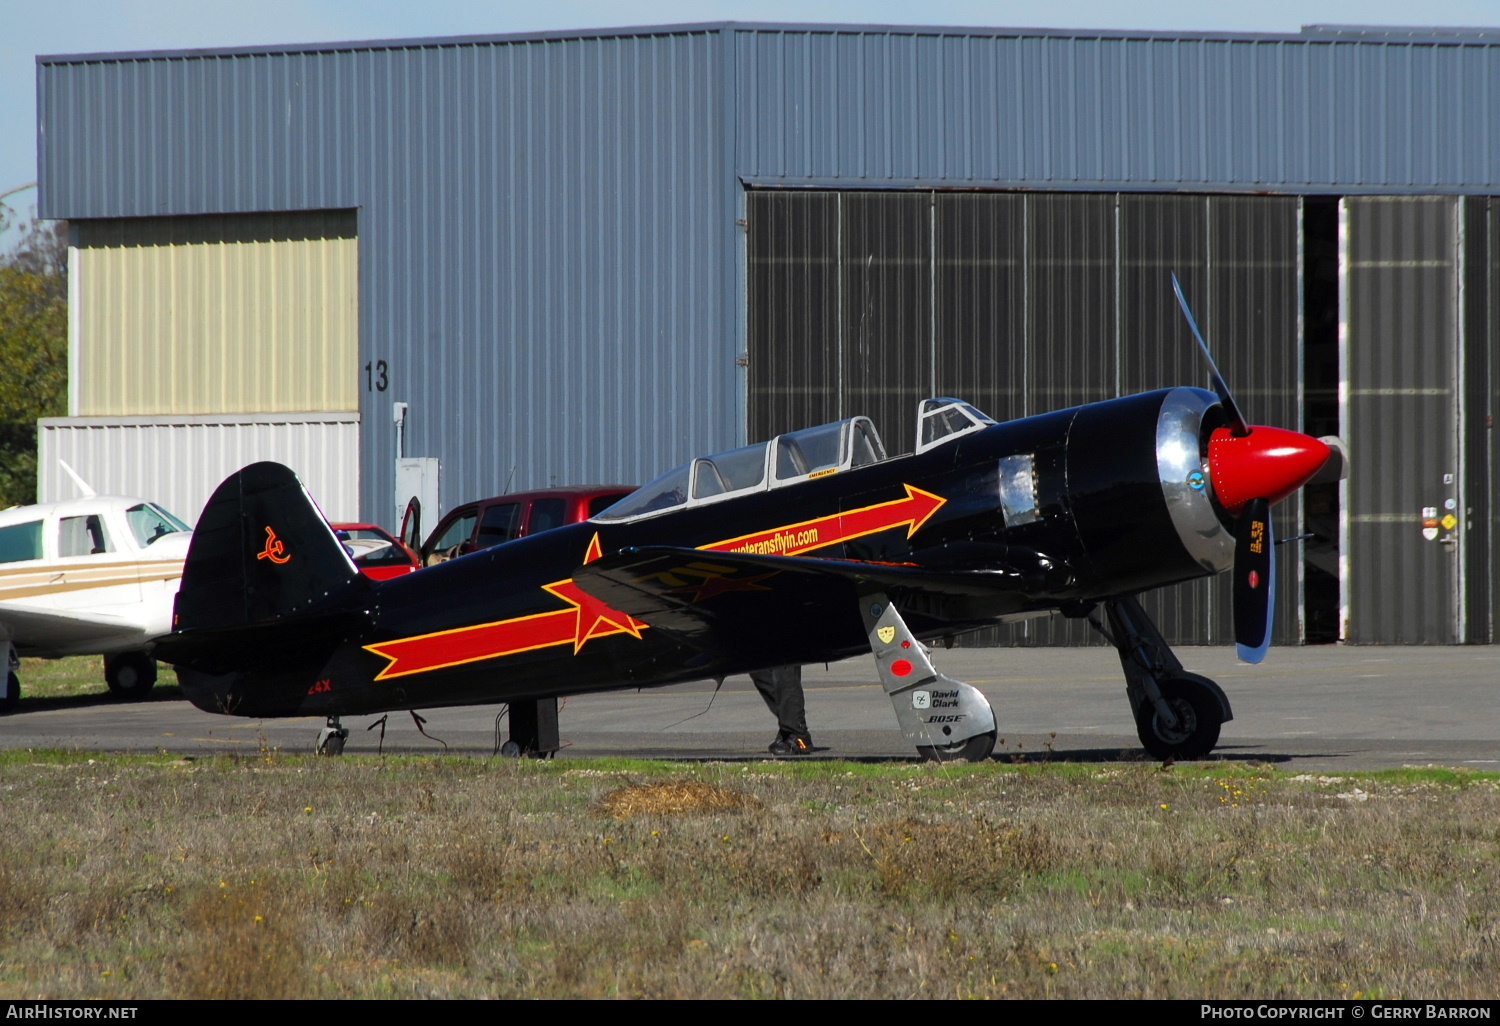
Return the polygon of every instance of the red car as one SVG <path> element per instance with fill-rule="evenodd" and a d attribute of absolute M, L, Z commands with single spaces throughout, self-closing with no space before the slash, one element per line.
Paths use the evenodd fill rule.
<path fill-rule="evenodd" d="M 331 525 L 337 537 L 350 552 L 354 562 L 364 575 L 377 580 L 382 580 L 412 572 L 421 566 L 415 553 L 382 528 L 368 523 L 343 523 Z"/>
<path fill-rule="evenodd" d="M 582 485 L 512 493 L 463 504 L 448 512 L 421 546 L 418 557 L 422 566 L 565 525 L 587 520 L 635 490 L 635 486 L 613 485 Z"/>

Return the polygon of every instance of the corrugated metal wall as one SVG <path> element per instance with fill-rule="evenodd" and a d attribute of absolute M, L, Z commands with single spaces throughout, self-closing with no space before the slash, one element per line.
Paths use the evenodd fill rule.
<path fill-rule="evenodd" d="M 78 496 L 75 487 L 58 462 L 64 459 L 97 493 L 138 496 L 158 503 L 189 523 L 194 523 L 215 488 L 232 472 L 259 460 L 278 460 L 294 469 L 325 514 L 333 521 L 359 521 L 359 422 L 356 413 L 212 417 L 47 418 L 39 421 L 39 502 L 51 502 Z"/>
<path fill-rule="evenodd" d="M 1169 272 L 1177 271 L 1241 405 L 1254 422 L 1301 427 L 1299 202 L 1281 197 L 756 191 L 749 197 L 749 434 L 754 440 L 839 417 L 869 415 L 893 454 L 913 450 L 916 403 L 930 395 L 958 395 L 1001 420 L 1173 385 L 1207 383 L 1207 372 L 1170 289 Z M 1227 579 L 1184 584 L 1149 597 L 1153 614 L 1169 637 L 1184 643 L 1216 643 L 1232 636 Z M 1283 642 L 1301 639 L 1300 560 L 1281 560 L 1276 637 Z M 1093 640 L 1087 626 L 1052 619 L 1007 629 L 1032 643 Z M 1300 497 L 1277 506 L 1278 535 L 1301 533 Z"/>
<path fill-rule="evenodd" d="M 1301 190 L 1482 192 L 1500 179 L 1500 134 L 1482 129 L 1493 121 L 1500 60 L 1495 38 L 1441 41 L 1393 35 L 1360 41 L 1301 37 L 1042 32 L 990 29 L 833 28 L 786 26 L 733 33 L 739 81 L 740 172 L 751 183 L 865 187 L 879 181 L 1069 188 L 1224 188 Z"/>
<path fill-rule="evenodd" d="M 1349 568 L 1343 584 L 1347 639 L 1351 641 L 1396 644 L 1451 644 L 1460 640 L 1459 575 L 1464 543 L 1462 477 L 1458 451 L 1459 256 L 1459 201 L 1450 197 L 1354 198 L 1345 201 L 1346 354 L 1347 400 L 1343 422 L 1353 461 L 1346 489 L 1347 536 L 1343 549 Z M 1440 522 L 1451 514 L 1459 524 Z"/>
<path fill-rule="evenodd" d="M 1500 433 L 1494 429 L 1500 418 L 1500 218 L 1500 200 L 1484 200 L 1485 246 L 1490 259 L 1472 269 L 1484 284 L 1485 307 L 1483 335 L 1473 334 L 1468 339 L 1471 397 L 1466 427 L 1469 435 L 1469 497 L 1474 510 L 1474 529 L 1483 536 L 1480 545 L 1471 550 L 1476 555 L 1469 584 L 1476 594 L 1468 623 L 1471 642 L 1494 643 L 1500 640 Z"/>
<path fill-rule="evenodd" d="M 70 266 L 73 306 L 69 411 L 76 416 L 357 410 L 358 404 L 358 253 L 353 212 L 310 212 L 279 214 L 73 221 Z"/>
<path fill-rule="evenodd" d="M 1461 202 L 1461 299 L 1462 317 L 1460 371 L 1461 389 L 1460 448 L 1464 503 L 1462 514 L 1462 640 L 1467 643 L 1492 643 L 1495 639 L 1495 588 L 1500 576 L 1500 556 L 1495 547 L 1496 490 L 1500 488 L 1500 454 L 1495 443 L 1494 416 L 1497 411 L 1496 394 L 1500 384 L 1495 372 L 1500 360 L 1500 310 L 1495 310 L 1496 278 L 1500 271 L 1493 258 L 1497 251 L 1496 223 L 1498 202 L 1490 198 L 1465 197 Z"/>
<path fill-rule="evenodd" d="M 1500 133 L 1486 132 L 1500 58 L 1487 42 L 968 30 L 704 26 L 699 28 L 193 54 L 41 59 L 37 68 L 42 216 L 80 219 L 359 207 L 362 241 L 359 367 L 386 360 L 390 388 L 362 392 L 366 510 L 389 507 L 393 445 L 389 402 L 410 401 L 409 453 L 443 457 L 452 497 L 515 487 L 579 478 L 642 478 L 695 451 L 734 443 L 742 429 L 741 378 L 733 368 L 742 336 L 738 182 L 902 186 L 925 184 L 1067 188 L 1495 191 L 1500 185 Z M 532 403 L 562 388 L 567 401 Z"/>
<path fill-rule="evenodd" d="M 184 55 L 74 63 L 43 61 L 39 67 L 42 198 L 48 215 L 82 219 L 245 211 L 359 208 L 360 349 L 344 372 L 361 387 L 363 510 L 386 519 L 392 503 L 395 444 L 391 403 L 408 402 L 406 455 L 441 457 L 446 503 L 553 482 L 642 480 L 694 453 L 734 445 L 742 434 L 738 377 L 739 291 L 734 220 L 740 216 L 740 191 L 731 171 L 724 68 L 716 36 L 703 30 L 602 37 L 336 48 L 325 52 Z M 385 362 L 385 388 L 363 368 Z"/>
<path fill-rule="evenodd" d="M 778 417 L 814 422 L 840 415 L 846 398 L 904 407 L 882 426 L 905 436 L 915 395 L 961 383 L 998 417 L 1176 381 L 1185 341 L 1169 295 L 1151 284 L 1165 260 L 1180 268 L 1235 384 L 1255 418 L 1280 423 L 1294 387 L 1275 375 L 1296 353 L 1295 216 L 1183 193 L 1500 194 L 1500 134 L 1489 130 L 1500 79 L 1496 34 L 1264 36 L 715 25 L 663 29 L 201 53 L 40 59 L 38 70 L 41 214 L 76 220 L 357 208 L 359 221 L 359 351 L 350 370 L 360 384 L 362 508 L 376 518 L 392 506 L 392 401 L 410 402 L 406 454 L 442 457 L 447 501 L 563 479 L 641 479 L 696 452 L 732 445 L 744 435 L 756 367 L 736 369 L 750 332 L 792 333 L 807 343 L 782 354 L 805 382 L 796 396 L 783 381 Z M 786 266 L 744 262 L 744 185 L 886 191 L 828 212 L 814 195 L 761 211 L 804 237 L 774 242 Z M 1163 601 L 1170 622 L 1213 608 L 1209 636 L 1222 635 L 1221 601 L 1214 592 Z M 1276 344 L 1238 353 L 1223 333 L 1260 323 Z M 921 360 L 890 338 L 924 325 L 937 344 Z M 755 276 L 781 278 L 764 310 L 743 305 Z M 829 265 L 827 248 L 856 244 L 864 266 Z M 1026 346 L 988 350 L 974 340 L 1021 333 Z M 385 366 L 384 390 L 362 368 Z M 921 188 L 981 191 L 914 195 Z"/>

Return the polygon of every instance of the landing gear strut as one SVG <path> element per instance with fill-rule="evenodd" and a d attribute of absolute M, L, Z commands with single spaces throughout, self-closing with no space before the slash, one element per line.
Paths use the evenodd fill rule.
<path fill-rule="evenodd" d="M 1103 602 L 1110 626 L 1106 628 L 1094 610 L 1087 615 L 1094 627 L 1116 647 L 1127 682 L 1127 692 L 1140 740 L 1148 753 L 1157 759 L 1204 759 L 1218 742 L 1221 724 L 1234 718 L 1226 695 L 1213 680 L 1187 672 L 1134 596 L 1127 595 Z"/>
<path fill-rule="evenodd" d="M 510 737 L 500 747 L 500 754 L 512 758 L 526 757 L 544 759 L 552 757 L 561 747 L 558 720 L 557 698 L 512 700 L 509 704 Z"/>
<path fill-rule="evenodd" d="M 4 661 L 0 665 L 0 672 L 5 674 L 3 690 L 0 690 L 0 716 L 12 714 L 16 709 L 21 696 L 21 685 L 16 672 L 20 665 L 20 660 L 12 643 L 6 642 L 4 646 Z"/>
<path fill-rule="evenodd" d="M 336 756 L 341 755 L 348 737 L 348 730 L 342 726 L 338 716 L 332 715 L 328 717 L 326 726 L 319 731 L 314 752 L 319 755 Z"/>

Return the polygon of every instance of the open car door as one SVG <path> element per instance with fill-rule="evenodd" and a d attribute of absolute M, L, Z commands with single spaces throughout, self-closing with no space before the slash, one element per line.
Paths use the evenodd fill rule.
<path fill-rule="evenodd" d="M 419 497 L 413 496 L 409 501 L 404 513 L 399 535 L 401 542 L 409 547 L 414 552 L 419 551 L 423 539 L 421 533 L 421 503 Z"/>

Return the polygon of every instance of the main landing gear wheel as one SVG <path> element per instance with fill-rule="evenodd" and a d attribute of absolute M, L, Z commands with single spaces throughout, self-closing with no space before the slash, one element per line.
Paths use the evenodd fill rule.
<path fill-rule="evenodd" d="M 962 741 L 940 746 L 917 746 L 917 751 L 924 761 L 945 763 L 963 760 L 971 762 L 978 762 L 989 758 L 993 752 L 997 738 L 997 733 L 992 731 L 971 737 Z"/>
<path fill-rule="evenodd" d="M 20 700 L 21 690 L 20 681 L 15 673 L 11 672 L 8 675 L 6 688 L 4 696 L 0 698 L 0 716 L 12 714 L 16 709 Z"/>
<path fill-rule="evenodd" d="M 1147 752 L 1157 759 L 1201 759 L 1206 757 L 1218 742 L 1222 721 L 1221 706 L 1208 681 L 1196 675 L 1183 672 L 1175 676 L 1161 680 L 1158 685 L 1165 700 L 1178 720 L 1177 727 L 1166 727 L 1157 711 L 1149 702 L 1145 703 L 1137 720 L 1138 735 Z"/>
<path fill-rule="evenodd" d="M 105 658 L 105 680 L 111 695 L 119 700 L 138 700 L 144 698 L 150 691 L 157 679 L 157 665 L 155 659 L 143 652 L 125 652 Z"/>

